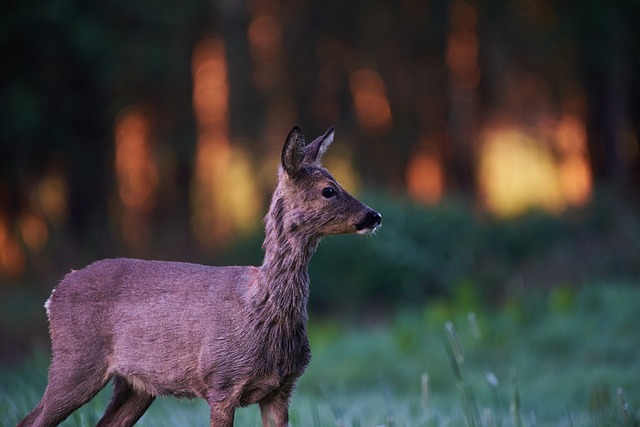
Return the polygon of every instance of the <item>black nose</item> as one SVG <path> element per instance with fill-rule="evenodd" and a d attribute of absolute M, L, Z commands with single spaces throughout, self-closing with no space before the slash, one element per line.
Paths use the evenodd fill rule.
<path fill-rule="evenodd" d="M 372 210 L 367 213 L 363 222 L 364 229 L 365 228 L 374 228 L 380 225 L 381 223 L 381 215 L 377 212 Z"/>

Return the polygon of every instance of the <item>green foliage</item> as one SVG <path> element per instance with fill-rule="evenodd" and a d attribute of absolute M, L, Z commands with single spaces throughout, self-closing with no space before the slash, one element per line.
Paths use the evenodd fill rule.
<path fill-rule="evenodd" d="M 459 308 L 511 300 L 512 316 L 521 317 L 528 313 L 519 310 L 516 297 L 526 287 L 558 288 L 554 294 L 553 304 L 558 311 L 571 309 L 573 288 L 601 277 L 638 277 L 640 266 L 629 254 L 635 249 L 633 241 L 640 238 L 638 218 L 628 220 L 624 230 L 620 229 L 617 219 L 618 214 L 608 209 L 609 202 L 596 200 L 588 209 L 557 216 L 534 212 L 513 219 L 500 219 L 476 214 L 470 203 L 459 200 L 447 200 L 438 206 L 426 207 L 408 201 L 379 194 L 365 194 L 359 198 L 383 214 L 382 227 L 375 236 L 362 238 L 355 236 L 332 236 L 322 242 L 310 265 L 311 287 L 311 310 L 320 313 L 341 313 L 347 316 L 357 316 L 365 312 L 380 315 L 405 306 L 414 307 L 423 305 L 427 301 L 447 301 Z M 238 242 L 225 253 L 222 263 L 260 264 L 262 255 L 260 246 L 264 235 L 260 232 Z M 448 311 L 446 304 L 435 309 L 439 321 Z M 629 236 L 624 239 L 617 239 L 622 232 Z"/>
<path fill-rule="evenodd" d="M 558 311 L 553 293 L 529 293 L 518 303 L 527 316 L 513 316 L 510 306 L 489 310 L 479 305 L 473 315 L 452 305 L 448 311 L 450 322 L 433 322 L 432 305 L 427 304 L 423 311 L 407 311 L 395 316 L 388 327 L 353 331 L 348 329 L 328 346 L 316 346 L 313 339 L 314 360 L 299 389 L 305 394 L 321 383 L 349 384 L 349 391 L 341 391 L 347 400 L 351 389 L 376 390 L 382 396 L 384 384 L 398 395 L 410 394 L 416 406 L 421 399 L 420 378 L 426 371 L 430 385 L 429 397 L 432 402 L 418 418 L 405 419 L 406 425 L 422 425 L 415 422 L 433 422 L 437 425 L 545 425 L 637 425 L 640 394 L 633 373 L 640 367 L 637 355 L 640 349 L 629 324 L 640 320 L 633 307 L 640 295 L 637 283 L 626 285 L 604 283 L 571 293 L 571 309 Z M 411 403 L 405 402 L 393 412 L 406 414 Z"/>

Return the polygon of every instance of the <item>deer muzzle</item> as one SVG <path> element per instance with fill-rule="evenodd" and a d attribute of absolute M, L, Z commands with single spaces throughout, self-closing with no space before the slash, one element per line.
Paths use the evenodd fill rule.
<path fill-rule="evenodd" d="M 373 232 L 381 223 L 381 215 L 377 212 L 373 210 L 369 210 L 366 214 L 362 221 L 356 224 L 356 229 L 358 234 L 368 234 Z"/>

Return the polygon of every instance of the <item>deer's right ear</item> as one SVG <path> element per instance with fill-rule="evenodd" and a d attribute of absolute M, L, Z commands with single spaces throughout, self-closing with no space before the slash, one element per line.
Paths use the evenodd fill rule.
<path fill-rule="evenodd" d="M 334 133 L 335 131 L 333 125 L 323 135 L 312 142 L 305 148 L 305 160 L 309 163 L 320 163 L 322 157 L 328 148 L 334 140 Z"/>
<path fill-rule="evenodd" d="M 297 125 L 290 132 L 285 142 L 281 156 L 281 163 L 284 170 L 291 177 L 297 176 L 299 172 L 304 158 L 305 150 L 305 143 L 304 136 L 301 130 Z"/>

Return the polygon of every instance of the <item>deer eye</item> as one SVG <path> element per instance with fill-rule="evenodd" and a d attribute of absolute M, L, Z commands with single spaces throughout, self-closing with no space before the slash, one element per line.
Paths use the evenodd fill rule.
<path fill-rule="evenodd" d="M 322 196 L 326 198 L 330 198 L 334 196 L 335 196 L 336 192 L 335 191 L 332 187 L 327 187 L 322 190 Z"/>

